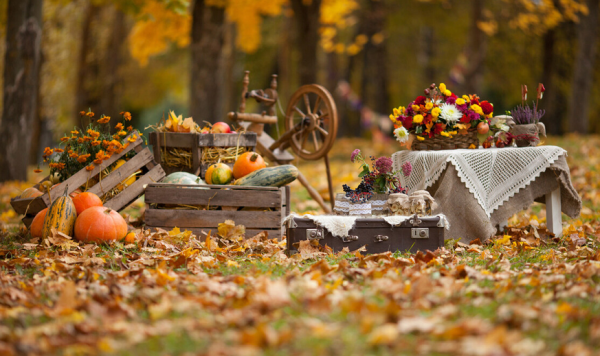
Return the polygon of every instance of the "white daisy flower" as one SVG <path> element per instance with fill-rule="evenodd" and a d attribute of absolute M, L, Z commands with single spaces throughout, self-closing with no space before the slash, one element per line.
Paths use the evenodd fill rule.
<path fill-rule="evenodd" d="M 456 106 L 452 104 L 445 103 L 440 106 L 441 112 L 440 117 L 447 121 L 447 122 L 452 123 L 456 122 L 461 119 L 463 115 L 462 112 L 460 112 Z"/>
<path fill-rule="evenodd" d="M 401 127 L 394 130 L 394 136 L 395 136 L 397 141 L 401 143 L 407 142 L 409 138 L 409 134 L 406 128 L 402 127 Z"/>

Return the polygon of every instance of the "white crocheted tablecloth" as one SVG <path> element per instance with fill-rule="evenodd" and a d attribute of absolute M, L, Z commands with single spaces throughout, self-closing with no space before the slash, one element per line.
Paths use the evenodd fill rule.
<path fill-rule="evenodd" d="M 401 170 L 401 166 L 408 160 L 412 165 L 412 172 L 408 178 L 400 174 L 401 185 L 407 187 L 409 193 L 417 190 L 426 189 L 434 184 L 446 168 L 448 163 L 454 165 L 460 179 L 474 196 L 489 218 L 492 212 L 533 181 L 562 155 L 567 155 L 566 150 L 556 146 L 537 146 L 539 147 L 515 148 L 470 149 L 431 151 L 401 151 L 394 153 L 392 157 L 395 171 Z"/>

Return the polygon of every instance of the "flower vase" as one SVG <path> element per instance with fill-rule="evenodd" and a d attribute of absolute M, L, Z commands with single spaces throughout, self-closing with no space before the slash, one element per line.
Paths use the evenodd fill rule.
<path fill-rule="evenodd" d="M 537 146 L 540 142 L 540 135 L 546 137 L 545 125 L 542 123 L 535 123 L 533 124 L 526 124 L 522 125 L 516 124 L 511 126 L 509 132 L 516 136 L 525 134 L 530 135 L 535 137 L 535 140 L 519 139 L 515 139 L 517 147 L 533 147 Z"/>

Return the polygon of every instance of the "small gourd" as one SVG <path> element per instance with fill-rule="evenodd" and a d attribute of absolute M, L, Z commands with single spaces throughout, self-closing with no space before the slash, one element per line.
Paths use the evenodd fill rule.
<path fill-rule="evenodd" d="M 211 166 L 212 169 L 210 175 L 210 184 L 217 185 L 225 185 L 230 183 L 233 179 L 233 173 L 231 168 L 227 164 L 221 163 L 217 163 Z"/>
<path fill-rule="evenodd" d="M 45 239 L 52 235 L 52 228 L 69 236 L 73 236 L 73 232 L 77 215 L 75 206 L 71 198 L 68 193 L 68 186 L 67 184 L 63 195 L 54 200 L 48 209 L 44 222 L 42 233 L 42 237 Z"/>
<path fill-rule="evenodd" d="M 235 163 L 233 167 L 233 175 L 235 179 L 239 179 L 251 173 L 260 169 L 266 168 L 266 165 L 262 156 L 254 152 L 246 152 L 239 156 Z"/>

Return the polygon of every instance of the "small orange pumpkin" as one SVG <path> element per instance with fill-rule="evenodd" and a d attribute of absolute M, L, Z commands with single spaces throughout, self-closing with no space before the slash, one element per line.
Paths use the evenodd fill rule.
<path fill-rule="evenodd" d="M 136 236 L 135 232 L 131 231 L 125 236 L 124 241 L 124 242 L 129 244 L 131 243 L 135 243 L 136 241 Z"/>
<path fill-rule="evenodd" d="M 262 156 L 254 152 L 247 152 L 240 155 L 234 164 L 233 169 L 233 175 L 235 179 L 239 179 L 255 171 L 267 167 Z"/>
<path fill-rule="evenodd" d="M 125 238 L 127 234 L 127 224 L 124 218 L 117 212 L 109 208 L 95 206 L 87 209 L 77 218 L 75 225 L 75 237 L 79 240 L 85 242 L 105 242 L 115 240 L 121 240 Z"/>
<path fill-rule="evenodd" d="M 103 206 L 103 202 L 96 194 L 89 192 L 86 192 L 75 195 L 72 199 L 74 202 L 78 217 L 82 212 L 91 207 L 99 207 Z"/>
<path fill-rule="evenodd" d="M 35 198 L 40 196 L 44 194 L 41 191 L 34 187 L 30 187 L 30 188 L 25 189 L 20 196 L 20 199 Z"/>
<path fill-rule="evenodd" d="M 216 166 L 217 165 L 213 164 L 208 167 L 205 173 L 205 177 L 204 178 L 205 182 L 209 185 L 212 185 L 212 174 Z"/>
<path fill-rule="evenodd" d="M 44 220 L 46 216 L 48 209 L 49 208 L 46 208 L 38 212 L 34 218 L 30 227 L 30 233 L 32 237 L 36 237 L 41 238 L 44 224 Z"/>

